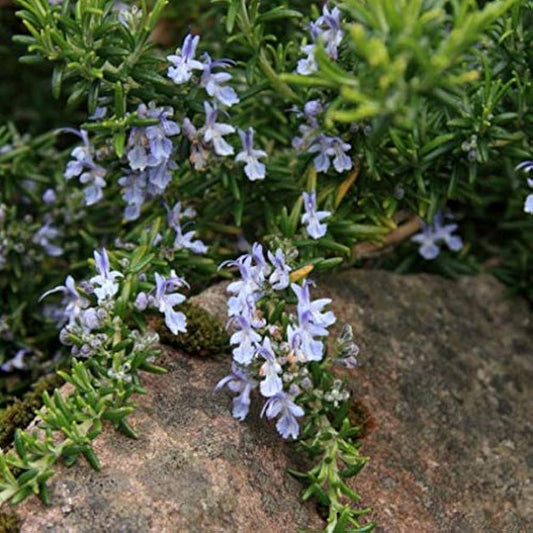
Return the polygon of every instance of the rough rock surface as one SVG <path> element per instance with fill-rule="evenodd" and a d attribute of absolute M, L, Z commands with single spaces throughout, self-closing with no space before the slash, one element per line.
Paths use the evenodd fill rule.
<path fill-rule="evenodd" d="M 379 532 L 452 532 L 515 533 L 533 531 L 533 494 L 531 482 L 533 408 L 531 394 L 533 379 L 533 317 L 523 302 L 507 298 L 503 287 L 490 277 L 467 278 L 457 283 L 428 275 L 398 276 L 383 271 L 346 272 L 321 283 L 321 294 L 333 298 L 339 326 L 351 322 L 361 350 L 359 371 L 347 376 L 371 418 L 362 450 L 373 458 L 355 482 L 365 505 L 372 505 Z M 52 507 L 46 510 L 34 497 L 18 507 L 24 531 L 85 532 L 293 532 L 303 527 L 319 527 L 321 522 L 313 507 L 298 503 L 299 484 L 284 473 L 285 466 L 296 466 L 292 447 L 280 444 L 271 425 L 256 423 L 257 409 L 244 425 L 229 417 L 229 395 L 212 396 L 212 386 L 229 368 L 229 359 L 199 360 L 168 350 L 163 358 L 170 374 L 146 377 L 150 393 L 139 401 L 140 406 L 132 421 L 142 437 L 136 442 L 110 431 L 98 438 L 95 447 L 104 469 L 96 474 L 84 463 L 62 471 L 52 481 Z M 223 320 L 224 302 L 221 285 L 200 294 L 196 301 Z"/>

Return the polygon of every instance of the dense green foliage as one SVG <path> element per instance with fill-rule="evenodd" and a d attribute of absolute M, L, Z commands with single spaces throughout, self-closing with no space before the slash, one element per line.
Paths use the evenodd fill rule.
<path fill-rule="evenodd" d="M 288 253 L 301 277 L 349 265 L 408 272 L 427 271 L 453 276 L 491 271 L 513 291 L 533 301 L 533 217 L 523 210 L 528 191 L 527 172 L 515 169 L 521 161 L 532 158 L 533 102 L 531 47 L 533 40 L 533 2 L 526 0 L 346 0 L 340 3 L 342 25 L 332 50 L 332 30 L 309 24 L 321 16 L 323 4 L 298 0 L 141 1 L 129 6 L 110 0 L 18 0 L 18 13 L 10 6 L 0 8 L 0 51 L 5 81 L 0 88 L 0 366 L 0 407 L 10 404 L 40 375 L 68 357 L 57 339 L 57 307 L 38 300 L 46 290 L 63 283 L 69 273 L 80 280 L 89 274 L 87 259 L 97 247 L 110 248 L 115 266 L 133 257 L 144 275 L 176 269 L 197 291 L 224 274 L 216 269 L 221 260 L 235 258 L 246 242 L 260 241 Z M 230 148 L 218 148 L 205 137 L 206 81 L 196 72 L 188 83 L 177 83 L 168 76 L 169 59 L 189 31 L 201 36 L 198 52 L 209 52 L 219 72 L 229 72 L 236 100 L 222 108 L 217 120 L 242 130 L 254 127 L 254 147 L 265 151 L 266 179 L 248 177 L 239 161 L 226 155 L 240 151 L 237 135 L 229 136 Z M 160 191 L 144 193 L 137 212 L 132 216 L 124 179 L 138 179 L 141 174 L 133 165 L 136 136 L 161 122 L 153 113 L 162 106 L 172 107 L 169 118 L 183 130 L 172 137 L 172 157 L 166 159 L 169 180 Z M 464 244 L 460 251 L 442 250 L 432 261 L 424 258 L 409 237 L 418 230 L 418 217 L 430 224 L 441 213 L 453 214 Z M 176 244 L 168 213 L 177 202 L 195 209 L 194 231 L 209 246 L 205 255 Z M 87 434 L 99 426 L 101 413 L 115 409 L 122 399 L 91 395 L 91 423 L 78 442 L 62 444 L 92 459 Z M 327 232 L 317 237 L 302 227 L 303 191 L 316 191 L 319 209 L 328 211 Z M 75 146 L 90 153 L 92 169 L 105 183 L 94 193 L 77 174 L 65 180 L 65 169 L 72 164 Z M 317 164 L 320 139 L 348 145 L 349 165 Z M 30 479 L 29 492 L 45 485 L 47 469 Z M 316 65 L 302 75 L 301 59 L 311 49 Z M 40 453 L 39 443 L 21 438 L 18 446 Z M 320 103 L 312 118 L 303 112 L 306 101 Z M 71 419 L 85 398 L 72 398 Z M 217 348 L 226 341 L 223 332 L 212 333 Z M 116 316 L 131 308 L 127 293 Z M 46 400 L 57 412 L 60 399 L 53 397 Z M 350 449 L 351 428 L 341 428 Z M 338 507 L 330 525 L 343 520 Z M 310 485 L 319 495 L 323 478 Z M 187 118 L 197 132 L 185 134 Z M 99 379 L 107 379 L 104 370 L 96 369 Z M 145 242 L 148 232 L 159 242 Z M 400 239 L 390 237 L 407 228 Z M 204 345 L 190 333 L 193 344 Z M 15 362 L 23 352 L 24 365 Z"/>

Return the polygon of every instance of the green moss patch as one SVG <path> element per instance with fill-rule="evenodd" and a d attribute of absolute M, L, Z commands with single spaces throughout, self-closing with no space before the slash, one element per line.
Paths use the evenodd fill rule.
<path fill-rule="evenodd" d="M 150 322 L 154 328 L 159 334 L 162 343 L 171 346 L 175 347 L 193 356 L 207 357 L 216 355 L 228 349 L 229 343 L 229 337 L 222 323 L 203 308 L 189 303 L 185 303 L 180 306 L 180 311 L 184 312 L 187 318 L 187 332 L 176 336 L 171 333 L 166 326 L 162 317 L 158 316 L 154 316 L 150 317 Z"/>
<path fill-rule="evenodd" d="M 0 533 L 19 533 L 21 530 L 21 526 L 20 519 L 15 512 L 0 512 Z"/>
<path fill-rule="evenodd" d="M 42 406 L 42 395 L 44 391 L 51 391 L 61 385 L 63 381 L 57 374 L 51 374 L 43 377 L 36 381 L 31 390 L 26 393 L 22 399 L 15 399 L 14 402 L 4 409 L 0 411 L 0 449 L 9 446 L 13 440 L 14 434 L 16 429 L 26 427 L 33 419 L 35 415 L 35 411 Z M 0 525 L 0 533 L 3 531 Z"/>

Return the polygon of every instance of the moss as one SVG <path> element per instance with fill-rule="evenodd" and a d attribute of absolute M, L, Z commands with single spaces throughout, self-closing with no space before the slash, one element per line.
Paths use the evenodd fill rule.
<path fill-rule="evenodd" d="M 9 446 L 13 439 L 16 428 L 24 428 L 33 420 L 35 411 L 42 406 L 42 395 L 44 391 L 50 391 L 60 386 L 64 382 L 56 373 L 41 377 L 33 386 L 31 390 L 26 393 L 22 399 L 16 399 L 11 405 L 0 411 L 0 448 Z"/>
<path fill-rule="evenodd" d="M 193 356 L 207 357 L 216 355 L 226 350 L 229 345 L 229 338 L 222 323 L 203 308 L 189 303 L 185 303 L 180 306 L 180 310 L 185 313 L 187 320 L 187 332 L 176 336 L 171 333 L 166 326 L 162 317 L 158 316 L 154 316 L 150 317 L 150 322 L 156 331 L 160 334 L 161 342 L 168 345 L 180 349 Z"/>
<path fill-rule="evenodd" d="M 20 519 L 16 513 L 12 512 L 0 512 L 0 533 L 20 533 L 21 529 Z"/>

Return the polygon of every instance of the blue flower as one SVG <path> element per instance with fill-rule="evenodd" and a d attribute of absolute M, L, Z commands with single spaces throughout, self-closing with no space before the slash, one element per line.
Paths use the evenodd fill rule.
<path fill-rule="evenodd" d="M 340 45 L 343 38 L 343 32 L 341 27 L 340 14 L 341 16 L 340 10 L 335 6 L 330 12 L 326 3 L 323 7 L 323 15 L 317 19 L 317 22 L 321 28 L 321 35 L 328 55 L 333 59 L 337 59 L 338 55 L 338 46 Z"/>
<path fill-rule="evenodd" d="M 264 337 L 262 345 L 258 346 L 258 353 L 265 361 L 260 368 L 260 375 L 264 378 L 260 384 L 260 392 L 265 397 L 270 397 L 282 391 L 283 387 L 283 383 L 280 376 L 282 372 L 281 366 L 276 359 L 269 337 Z"/>
<path fill-rule="evenodd" d="M 253 360 L 254 356 L 257 351 L 257 346 L 261 339 L 261 335 L 256 332 L 253 327 L 253 322 L 251 318 L 244 315 L 239 315 L 230 320 L 230 323 L 237 329 L 232 335 L 230 339 L 230 345 L 235 346 L 232 351 L 234 360 L 241 365 L 248 366 Z"/>
<path fill-rule="evenodd" d="M 277 249 L 274 255 L 269 250 L 268 257 L 274 267 L 274 271 L 270 275 L 269 282 L 274 290 L 282 290 L 288 287 L 290 283 L 290 273 L 292 269 L 286 264 L 284 255 L 281 249 Z"/>
<path fill-rule="evenodd" d="M 320 340 L 315 339 L 316 336 L 323 337 L 329 334 L 328 329 L 336 320 L 334 313 L 330 311 L 323 313 L 322 309 L 332 301 L 326 298 L 313 301 L 310 300 L 309 286 L 312 283 L 305 279 L 302 286 L 294 283 L 290 285 L 298 300 L 297 306 L 298 324 L 296 327 L 289 325 L 287 329 L 288 340 L 298 359 L 302 361 L 319 361 L 323 358 L 324 346 Z"/>
<path fill-rule="evenodd" d="M 42 196 L 42 201 L 47 205 L 51 205 L 55 203 L 57 199 L 57 196 L 55 190 L 51 188 L 47 188 L 49 189 L 46 189 Z"/>
<path fill-rule="evenodd" d="M 95 264 L 98 274 L 90 279 L 90 283 L 95 286 L 94 290 L 99 302 L 112 298 L 118 291 L 119 286 L 116 280 L 119 277 L 123 277 L 123 274 L 117 271 L 111 271 L 110 268 L 109 259 L 106 250 L 102 248 L 101 252 L 94 251 L 94 256 Z"/>
<path fill-rule="evenodd" d="M 176 275 L 172 270 L 171 277 L 167 279 L 155 272 L 156 290 L 153 298 L 154 304 L 160 312 L 164 313 L 166 325 L 175 336 L 180 332 L 186 332 L 186 318 L 184 313 L 174 310 L 174 306 L 178 305 L 187 299 L 184 295 L 173 291 L 178 287 L 187 284 L 184 280 Z"/>
<path fill-rule="evenodd" d="M 525 160 L 516 166 L 516 170 L 522 170 L 528 173 L 533 172 L 533 160 Z M 533 214 L 533 193 L 527 196 L 524 205 L 524 212 L 529 214 Z M 527 182 L 529 187 L 533 189 L 533 179 L 528 178 Z"/>
<path fill-rule="evenodd" d="M 127 204 L 124 214 L 124 218 L 129 221 L 137 219 L 140 215 L 141 208 L 147 197 L 147 185 L 148 175 L 146 171 L 141 172 L 134 172 L 119 178 L 118 182 L 122 187 L 122 197 Z"/>
<path fill-rule="evenodd" d="M 216 120 L 219 110 L 216 105 L 212 106 L 207 102 L 204 102 L 204 108 L 206 116 L 206 121 L 202 130 L 203 132 L 203 139 L 206 143 L 213 142 L 214 150 L 217 155 L 225 156 L 232 155 L 234 151 L 233 147 L 223 138 L 224 136 L 235 132 L 235 128 L 232 126 L 227 124 L 216 122 Z"/>
<path fill-rule="evenodd" d="M 457 251 L 461 249 L 463 245 L 462 239 L 458 236 L 451 234 L 458 228 L 457 224 L 443 224 L 443 217 L 440 213 L 435 216 L 432 226 L 423 222 L 422 231 L 411 238 L 412 241 L 420 244 L 419 253 L 425 260 L 432 260 L 436 258 L 440 251 L 439 242 L 444 242 L 450 250 Z"/>
<path fill-rule="evenodd" d="M 322 310 L 325 306 L 330 304 L 332 300 L 328 298 L 322 298 L 311 302 L 309 288 L 312 282 L 306 279 L 301 286 L 295 283 L 291 284 L 291 288 L 297 297 L 297 309 L 300 324 L 307 322 L 311 322 L 317 327 L 325 329 L 323 335 L 327 335 L 327 328 L 335 322 L 336 318 L 332 311 L 322 312 Z"/>
<path fill-rule="evenodd" d="M 424 223 L 423 225 L 422 232 L 415 235 L 410 240 L 419 244 L 420 244 L 419 253 L 424 259 L 428 260 L 432 260 L 436 258 L 440 252 L 440 248 L 437 246 L 435 233 L 431 226 Z"/>
<path fill-rule="evenodd" d="M 4 372 L 11 372 L 14 370 L 24 370 L 28 368 L 24 360 L 26 355 L 30 353 L 28 349 L 18 349 L 13 358 L 7 361 L 0 366 L 0 370 Z"/>
<path fill-rule="evenodd" d="M 226 59 L 222 59 L 213 61 L 208 53 L 203 53 L 203 72 L 200 81 L 200 85 L 204 87 L 209 96 L 218 100 L 221 104 L 229 107 L 239 102 L 239 98 L 232 87 L 223 85 L 225 83 L 231 80 L 232 76 L 226 72 L 221 72 L 213 73 L 213 69 L 217 67 L 223 68 L 227 68 L 233 65 L 233 61 Z"/>
<path fill-rule="evenodd" d="M 343 38 L 344 34 L 341 27 L 340 15 L 340 11 L 336 6 L 330 11 L 326 3 L 323 7 L 323 13 L 318 19 L 310 24 L 310 32 L 312 40 L 312 44 L 302 45 L 301 50 L 307 57 L 298 61 L 297 68 L 297 73 L 301 75 L 307 75 L 311 74 L 318 69 L 314 56 L 316 48 L 316 43 L 321 40 L 329 57 L 336 60 L 338 57 L 338 48 Z"/>
<path fill-rule="evenodd" d="M 352 160 L 344 153 L 351 149 L 351 144 L 346 143 L 339 137 L 330 137 L 323 134 L 320 134 L 314 138 L 313 143 L 308 149 L 309 153 L 319 153 L 314 159 L 314 164 L 317 172 L 327 172 L 331 164 L 330 157 L 333 156 L 333 165 L 336 171 L 340 173 L 344 171 L 352 169 Z"/>
<path fill-rule="evenodd" d="M 205 254 L 208 248 L 201 240 L 197 239 L 193 239 L 196 233 L 194 230 L 189 231 L 185 233 L 182 232 L 181 226 L 176 229 L 176 235 L 173 246 L 175 250 L 183 249 L 187 249 L 191 250 L 194 254 Z"/>
<path fill-rule="evenodd" d="M 158 124 L 146 127 L 132 127 L 128 140 L 128 147 L 127 156 L 131 169 L 135 171 L 142 171 L 149 167 L 167 166 L 170 157 L 173 151 L 173 144 L 169 137 L 176 135 L 180 133 L 180 128 L 177 123 L 168 119 L 175 113 L 171 107 L 156 107 L 152 104 L 148 107 L 144 104 L 139 104 L 137 111 L 138 117 L 154 118 L 159 120 Z"/>
<path fill-rule="evenodd" d="M 67 322 L 71 325 L 75 320 L 89 304 L 88 300 L 80 295 L 76 288 L 74 278 L 70 275 L 66 277 L 65 285 L 61 285 L 47 291 L 40 297 L 39 301 L 54 293 L 59 292 L 63 293 L 62 304 L 64 308 L 60 322 L 62 323 Z"/>
<path fill-rule="evenodd" d="M 305 415 L 304 410 L 294 402 L 292 397 L 282 391 L 267 399 L 260 416 L 262 416 L 266 413 L 266 418 L 271 419 L 280 415 L 280 417 L 276 424 L 277 430 L 284 439 L 291 437 L 295 439 L 299 436 L 299 426 L 297 418 Z"/>
<path fill-rule="evenodd" d="M 301 51 L 308 56 L 302 59 L 298 60 L 296 72 L 301 75 L 309 75 L 316 71 L 318 68 L 314 55 L 315 49 L 315 44 L 309 44 L 301 46 Z"/>
<path fill-rule="evenodd" d="M 71 155 L 74 159 L 68 163 L 64 175 L 65 179 L 69 180 L 74 177 L 79 177 L 80 182 L 87 186 L 83 189 L 85 198 L 85 204 L 88 206 L 95 204 L 103 198 L 103 194 L 102 190 L 106 185 L 104 178 L 106 171 L 103 167 L 95 163 L 92 154 L 94 149 L 90 143 L 87 132 L 83 130 L 79 131 L 66 128 L 63 131 L 69 131 L 79 136 L 85 144 L 72 150 Z"/>
<path fill-rule="evenodd" d="M 181 48 L 176 49 L 176 54 L 167 56 L 167 60 L 172 63 L 173 66 L 169 67 L 167 74 L 172 81 L 177 84 L 182 84 L 186 82 L 191 78 L 193 70 L 203 70 L 203 64 L 194 58 L 199 40 L 199 36 L 193 36 L 189 33 L 185 38 Z"/>
<path fill-rule="evenodd" d="M 236 155 L 235 162 L 246 162 L 244 169 L 246 175 L 250 181 L 253 181 L 265 178 L 265 172 L 266 168 L 263 163 L 259 162 L 259 158 L 268 156 L 264 150 L 257 150 L 253 148 L 253 136 L 254 132 L 252 127 L 249 127 L 245 133 L 241 130 L 238 131 L 244 149 Z"/>
<path fill-rule="evenodd" d="M 47 254 L 52 257 L 57 257 L 62 255 L 64 251 L 63 248 L 50 242 L 51 241 L 58 238 L 60 236 L 60 232 L 56 227 L 52 226 L 50 222 L 46 222 L 32 237 L 32 242 L 41 246 L 42 246 Z"/>
<path fill-rule="evenodd" d="M 215 387 L 215 391 L 220 389 L 226 385 L 233 392 L 239 393 L 240 394 L 233 399 L 233 408 L 232 413 L 233 417 L 241 421 L 245 419 L 249 411 L 250 403 L 250 394 L 253 389 L 257 387 L 257 381 L 251 378 L 247 373 L 240 369 L 235 365 L 233 364 L 232 373 L 219 381 Z"/>
<path fill-rule="evenodd" d="M 262 285 L 262 276 L 258 272 L 257 267 L 252 265 L 252 257 L 246 254 L 233 261 L 224 262 L 221 266 L 236 266 L 239 270 L 241 279 L 234 281 L 228 285 L 227 290 L 232 295 L 228 301 L 228 313 L 230 317 L 235 316 L 242 315 L 250 310 L 251 304 L 259 299 L 264 292 Z"/>
<path fill-rule="evenodd" d="M 327 231 L 327 223 L 321 223 L 321 221 L 332 214 L 328 211 L 316 211 L 317 207 L 316 202 L 316 193 L 314 190 L 309 193 L 303 192 L 303 196 L 305 213 L 302 216 L 301 222 L 305 225 L 308 235 L 314 239 L 318 239 L 324 236 Z"/>
<path fill-rule="evenodd" d="M 171 156 L 173 149 L 173 145 L 169 137 L 177 135 L 181 132 L 179 125 L 175 122 L 168 119 L 174 115 L 174 111 L 172 107 L 167 106 L 158 108 L 150 108 L 147 114 L 149 118 L 156 118 L 160 120 L 159 124 L 146 127 L 145 132 L 147 138 L 149 142 L 150 150 L 152 155 L 156 160 L 161 161 L 167 159 Z"/>

